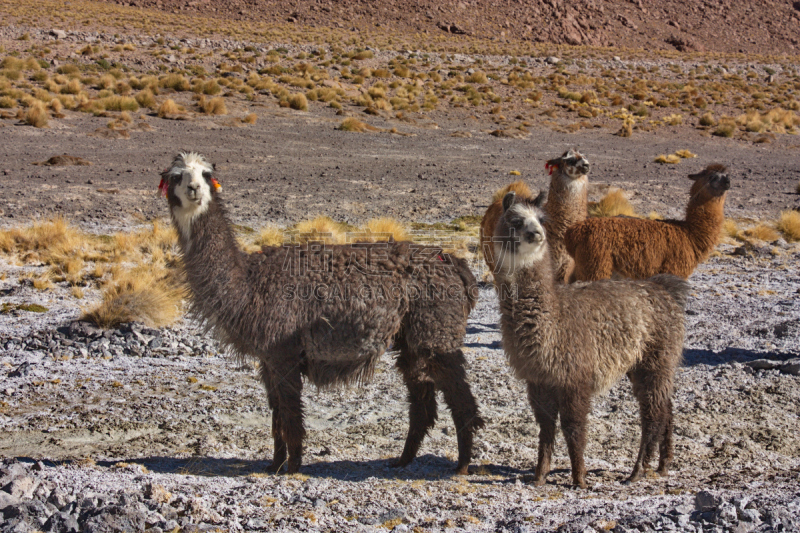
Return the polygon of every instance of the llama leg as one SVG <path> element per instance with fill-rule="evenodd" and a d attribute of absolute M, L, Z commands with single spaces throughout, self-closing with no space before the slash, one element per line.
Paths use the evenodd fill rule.
<path fill-rule="evenodd" d="M 566 441 L 571 464 L 573 483 L 581 488 L 588 488 L 585 480 L 586 472 L 584 461 L 584 455 L 586 444 L 586 431 L 587 419 L 590 408 L 590 395 L 591 385 L 567 391 L 559 397 L 559 408 L 561 419 L 562 432 Z"/>
<path fill-rule="evenodd" d="M 638 455 L 632 472 L 626 482 L 634 482 L 640 480 L 646 473 L 660 439 L 664 436 L 669 420 L 665 415 L 671 411 L 668 404 L 671 394 L 671 390 L 666 390 L 659 376 L 651 368 L 629 372 L 634 394 L 638 401 L 639 405 L 641 429 L 642 433 Z"/>
<path fill-rule="evenodd" d="M 534 412 L 539 428 L 538 459 L 535 474 L 534 484 L 540 486 L 545 483 L 545 479 L 549 471 L 556 435 L 558 412 L 557 396 L 553 391 L 540 385 L 528 383 L 528 398 Z"/>
<path fill-rule="evenodd" d="M 422 364 L 418 357 L 410 351 L 404 339 L 401 337 L 395 340 L 395 345 L 401 352 L 396 362 L 396 366 L 403 376 L 408 391 L 409 411 L 409 428 L 403 452 L 400 458 L 390 465 L 393 467 L 403 467 L 408 465 L 416 456 L 423 440 L 429 431 L 434 425 L 437 418 L 437 407 L 434 383 L 425 377 Z"/>
<path fill-rule="evenodd" d="M 662 437 L 660 444 L 660 453 L 659 464 L 657 469 L 657 473 L 662 476 L 667 476 L 671 464 L 674 456 L 673 453 L 673 412 L 671 399 L 668 400 L 664 415 L 665 421 Z"/>
<path fill-rule="evenodd" d="M 302 388 L 301 372 L 299 366 L 295 366 L 274 372 L 272 377 L 278 406 L 278 424 L 281 439 L 285 444 L 285 448 L 288 453 L 287 473 L 291 474 L 298 472 L 302 459 L 302 445 L 305 434 L 303 419 L 303 408 L 301 396 Z"/>
<path fill-rule="evenodd" d="M 267 393 L 269 406 L 271 410 L 272 424 L 272 434 L 274 443 L 272 464 L 268 468 L 269 470 L 277 473 L 284 465 L 286 461 L 286 445 L 282 438 L 281 431 L 278 396 L 274 386 L 271 387 L 272 380 L 266 365 L 262 362 L 260 369 L 260 377 L 265 387 Z"/>
<path fill-rule="evenodd" d="M 437 388 L 443 392 L 444 399 L 451 411 L 452 417 L 455 425 L 458 445 L 458 461 L 456 469 L 456 473 L 460 475 L 468 475 L 468 468 L 471 460 L 474 434 L 485 425 L 485 421 L 480 417 L 477 403 L 466 380 L 465 359 L 461 350 L 443 354 L 436 354 L 433 360 L 429 362 L 429 369 Z"/>

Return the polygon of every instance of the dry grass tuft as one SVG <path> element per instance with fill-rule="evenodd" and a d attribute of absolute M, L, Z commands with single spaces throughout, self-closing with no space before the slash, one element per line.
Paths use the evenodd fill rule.
<path fill-rule="evenodd" d="M 256 124 L 258 118 L 256 114 L 257 113 L 249 113 L 249 114 L 245 116 L 242 120 L 243 123 L 250 124 Z"/>
<path fill-rule="evenodd" d="M 800 212 L 796 211 L 783 211 L 776 225 L 777 229 L 783 234 L 785 239 L 789 242 L 794 242 L 800 240 Z"/>
<path fill-rule="evenodd" d="M 47 126 L 50 116 L 43 102 L 37 101 L 36 100 L 28 109 L 24 117 L 24 122 L 37 128 L 42 128 Z"/>
<path fill-rule="evenodd" d="M 758 225 L 748 229 L 743 232 L 744 236 L 754 239 L 767 242 L 774 242 L 780 237 L 779 233 L 773 228 L 764 224 L 758 224 Z"/>
<path fill-rule="evenodd" d="M 387 217 L 376 218 L 369 220 L 361 230 L 357 236 L 357 240 L 367 242 L 381 242 L 390 240 L 399 241 L 407 241 L 411 239 L 405 226 L 400 222 L 395 219 Z"/>
<path fill-rule="evenodd" d="M 687 149 L 683 149 L 675 152 L 675 155 L 681 158 L 686 159 L 691 158 L 695 158 L 698 156 Z"/>
<path fill-rule="evenodd" d="M 623 123 L 621 129 L 615 134 L 621 137 L 625 137 L 625 138 L 633 136 L 633 127 L 635 120 L 632 116 L 628 116 L 623 119 Z"/>
<path fill-rule="evenodd" d="M 345 240 L 345 234 L 342 225 L 325 216 L 320 216 L 314 219 L 297 224 L 291 233 L 296 242 L 300 242 L 319 241 L 328 244 L 342 244 Z"/>
<path fill-rule="evenodd" d="M 170 324 L 181 315 L 180 304 L 186 293 L 185 289 L 163 269 L 155 269 L 150 265 L 143 265 L 130 270 L 117 269 L 111 281 L 103 290 L 103 301 L 97 306 L 83 315 L 82 320 L 87 320 L 103 328 L 111 328 L 123 323 L 135 321 L 142 322 L 152 327 L 156 327 Z"/>
<path fill-rule="evenodd" d="M 255 239 L 254 244 L 260 247 L 263 246 L 281 246 L 285 241 L 285 234 L 281 229 L 273 226 L 268 226 L 261 229 Z"/>
<path fill-rule="evenodd" d="M 296 93 L 289 96 L 288 99 L 289 107 L 296 110 L 304 111 L 308 111 L 308 103 L 307 99 L 305 95 L 301 93 Z"/>
<path fill-rule="evenodd" d="M 674 154 L 665 155 L 663 154 L 656 157 L 654 161 L 658 163 L 665 164 L 676 164 L 680 162 L 681 158 Z"/>
<path fill-rule="evenodd" d="M 740 238 L 738 225 L 734 219 L 726 218 L 721 229 L 721 233 L 723 237 L 727 237 L 734 240 Z"/>
<path fill-rule="evenodd" d="M 638 215 L 633 207 L 630 203 L 621 189 L 613 189 L 598 202 L 589 204 L 589 212 L 590 216 L 601 217 L 625 216 L 632 217 L 638 217 Z"/>
<path fill-rule="evenodd" d="M 0 251 L 9 254 L 18 254 L 24 262 L 41 262 L 47 264 L 63 263 L 79 254 L 86 249 L 86 237 L 80 233 L 63 218 L 56 218 L 51 220 L 35 223 L 27 227 L 0 230 Z"/>
<path fill-rule="evenodd" d="M 166 99 L 159 107 L 157 113 L 159 117 L 164 118 L 170 115 L 173 115 L 181 113 L 184 111 L 182 107 L 177 104 L 171 99 Z"/>
<path fill-rule="evenodd" d="M 212 115 L 226 115 L 228 112 L 223 97 L 215 97 L 207 101 L 203 95 L 199 102 L 199 106 L 205 114 Z"/>
<path fill-rule="evenodd" d="M 336 129 L 343 131 L 357 132 L 361 133 L 369 131 L 375 132 L 376 131 L 380 131 L 380 129 L 365 123 L 361 121 L 354 117 L 350 117 L 343 120 L 341 124 Z"/>

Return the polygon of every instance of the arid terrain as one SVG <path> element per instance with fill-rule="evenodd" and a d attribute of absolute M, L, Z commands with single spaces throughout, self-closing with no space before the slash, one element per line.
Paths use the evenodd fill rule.
<path fill-rule="evenodd" d="M 797 531 L 800 527 L 800 285 L 800 230 L 793 218 L 800 207 L 800 61 L 796 50 L 800 11 L 792 2 L 586 2 L 575 8 L 562 2 L 369 3 L 150 2 L 0 2 L 0 184 L 0 531 L 10 531 L 620 531 Z M 307 226 L 346 233 L 389 216 L 419 240 L 438 242 L 468 258 L 483 286 L 465 340 L 470 382 L 486 419 L 469 477 L 453 476 L 457 443 L 445 408 L 413 465 L 398 471 L 387 466 L 401 451 L 407 425 L 405 391 L 388 352 L 370 385 L 305 393 L 308 433 L 302 474 L 276 476 L 263 472 L 272 454 L 269 408 L 255 368 L 227 357 L 198 321 L 182 313 L 180 263 L 165 201 L 157 192 L 160 172 L 180 149 L 202 152 L 213 162 L 240 242 L 249 250 L 285 240 Z M 591 161 L 589 201 L 600 202 L 618 188 L 636 216 L 681 218 L 689 198 L 689 175 L 714 162 L 728 165 L 731 183 L 719 247 L 691 278 L 684 362 L 677 378 L 674 467 L 671 475 L 624 486 L 639 441 L 638 413 L 627 380 L 593 402 L 587 458 L 589 490 L 572 488 L 566 447 L 560 437 L 547 485 L 532 485 L 538 430 L 521 383 L 509 371 L 500 342 L 496 297 L 477 248 L 477 225 L 496 188 L 520 178 L 538 190 L 549 184 L 544 163 L 575 146 Z M 168 310 L 114 309 L 126 291 L 159 290 Z"/>

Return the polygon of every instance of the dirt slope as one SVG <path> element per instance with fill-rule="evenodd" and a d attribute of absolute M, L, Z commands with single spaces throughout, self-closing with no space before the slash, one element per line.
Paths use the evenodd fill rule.
<path fill-rule="evenodd" d="M 351 28 L 379 27 L 390 30 L 436 33 L 446 31 L 502 40 L 520 39 L 561 44 L 605 46 L 657 49 L 702 50 L 733 53 L 797 54 L 800 46 L 800 3 L 789 0 L 588 0 L 584 2 L 569 2 L 562 0 L 465 0 L 450 2 L 427 0 L 379 0 L 366 2 L 362 0 L 317 0 L 313 2 L 296 2 L 288 0 L 109 0 L 119 4 L 160 9 L 169 12 L 201 13 L 226 18 L 290 22 L 303 25 Z"/>

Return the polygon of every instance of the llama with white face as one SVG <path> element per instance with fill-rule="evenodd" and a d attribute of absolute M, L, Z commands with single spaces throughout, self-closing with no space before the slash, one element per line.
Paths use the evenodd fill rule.
<path fill-rule="evenodd" d="M 166 193 L 174 225 L 177 229 L 194 314 L 205 322 L 218 339 L 239 357 L 257 360 L 272 412 L 274 451 L 272 470 L 279 471 L 286 463 L 288 472 L 297 472 L 301 464 L 304 434 L 302 393 L 303 377 L 320 388 L 369 380 L 377 360 L 390 347 L 399 352 L 396 363 L 408 390 L 410 424 L 403 452 L 394 465 L 403 467 L 414 459 L 424 438 L 437 419 L 436 391 L 441 391 L 452 414 L 459 446 L 457 473 L 467 474 L 475 432 L 484 424 L 467 381 L 462 346 L 468 316 L 476 301 L 477 283 L 465 261 L 445 254 L 441 248 L 402 242 L 326 245 L 319 243 L 263 248 L 261 253 L 247 255 L 239 249 L 218 190 L 213 166 L 197 153 L 181 153 L 162 175 L 161 190 Z"/>
<path fill-rule="evenodd" d="M 547 239 L 546 217 L 539 203 L 527 199 L 517 200 L 513 192 L 503 199 L 503 214 L 497 226 L 495 251 L 501 262 L 498 268 L 497 286 L 500 299 L 503 346 L 511 366 L 518 377 L 527 383 L 529 400 L 540 428 L 538 458 L 535 476 L 535 484 L 543 484 L 549 470 L 559 417 L 570 455 L 573 482 L 580 487 L 586 487 L 583 455 L 586 443 L 586 426 L 592 396 L 606 391 L 624 375 L 629 375 L 639 405 L 642 431 L 639 453 L 628 481 L 638 480 L 644 475 L 655 452 L 659 451 L 658 474 L 666 475 L 673 456 L 672 433 L 672 399 L 674 374 L 681 360 L 684 334 L 684 311 L 689 285 L 676 276 L 662 275 L 643 281 L 603 281 L 565 285 L 556 282 Z"/>

